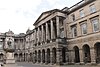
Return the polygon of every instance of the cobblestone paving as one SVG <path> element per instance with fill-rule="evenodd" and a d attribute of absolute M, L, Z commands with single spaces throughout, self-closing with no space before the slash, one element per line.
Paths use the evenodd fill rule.
<path fill-rule="evenodd" d="M 60 66 L 52 65 L 54 66 L 48 65 L 44 65 L 34 64 L 26 62 L 22 62 L 20 63 L 16 63 L 15 65 L 11 65 L 13 64 L 2 66 L 5 67 L 100 67 L 100 65 L 92 66 L 94 65 L 72 65 Z"/>

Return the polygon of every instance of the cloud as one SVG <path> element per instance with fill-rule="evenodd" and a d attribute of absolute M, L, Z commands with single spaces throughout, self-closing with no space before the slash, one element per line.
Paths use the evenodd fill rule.
<path fill-rule="evenodd" d="M 80 0 L 0 0 L 0 32 L 5 32 L 9 30 L 10 29 L 16 33 L 24 32 L 24 34 L 26 30 L 30 27 L 31 29 L 35 28 L 33 26 L 33 24 L 40 15 L 41 13 L 46 11 L 51 10 L 56 8 L 61 9 L 67 6 L 71 6 L 70 5 L 75 3 L 79 1 Z"/>

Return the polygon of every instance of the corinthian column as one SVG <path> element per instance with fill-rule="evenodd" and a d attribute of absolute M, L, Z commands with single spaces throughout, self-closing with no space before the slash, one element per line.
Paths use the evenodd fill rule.
<path fill-rule="evenodd" d="M 53 34 L 54 36 L 53 30 L 54 32 L 53 27 L 53 20 L 50 20 L 51 24 L 51 39 L 54 39 Z"/>
<path fill-rule="evenodd" d="M 61 36 L 60 35 L 60 31 L 59 22 L 59 17 L 57 15 L 56 19 L 56 23 L 57 31 L 57 37 Z"/>
<path fill-rule="evenodd" d="M 41 26 L 42 28 L 42 41 L 44 41 L 44 34 L 43 25 Z"/>
<path fill-rule="evenodd" d="M 48 23 L 46 23 L 46 40 L 48 40 L 49 39 L 48 34 Z"/>

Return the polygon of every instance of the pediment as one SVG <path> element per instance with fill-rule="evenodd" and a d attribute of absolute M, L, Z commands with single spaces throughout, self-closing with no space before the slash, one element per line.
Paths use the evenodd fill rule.
<path fill-rule="evenodd" d="M 49 16 L 51 14 L 57 11 L 61 11 L 57 9 L 52 9 L 54 10 L 47 11 L 42 13 L 39 17 L 34 24 L 35 25 L 41 21 L 42 20 Z"/>

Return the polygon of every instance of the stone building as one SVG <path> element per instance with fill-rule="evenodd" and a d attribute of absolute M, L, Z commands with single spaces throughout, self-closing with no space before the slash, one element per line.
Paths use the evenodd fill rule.
<path fill-rule="evenodd" d="M 19 35 L 13 34 L 13 35 L 15 46 L 15 56 L 16 62 L 20 62 L 25 61 L 32 62 L 35 64 L 55 64 L 59 65 L 64 64 L 100 64 L 100 26 L 100 7 L 99 9 L 100 4 L 100 0 L 83 0 L 69 8 L 67 7 L 63 8 L 62 10 L 56 9 L 50 10 L 42 13 L 33 25 L 36 27 L 32 30 L 28 29 L 26 32 L 26 34 L 22 33 L 18 34 Z M 5 33 L 0 33 L 0 47 L 4 47 L 2 46 L 5 42 Z M 3 54 L 4 56 L 3 48 L 0 48 L 0 60 L 3 60 Z M 13 31 L 7 31 L 11 33 Z"/>

